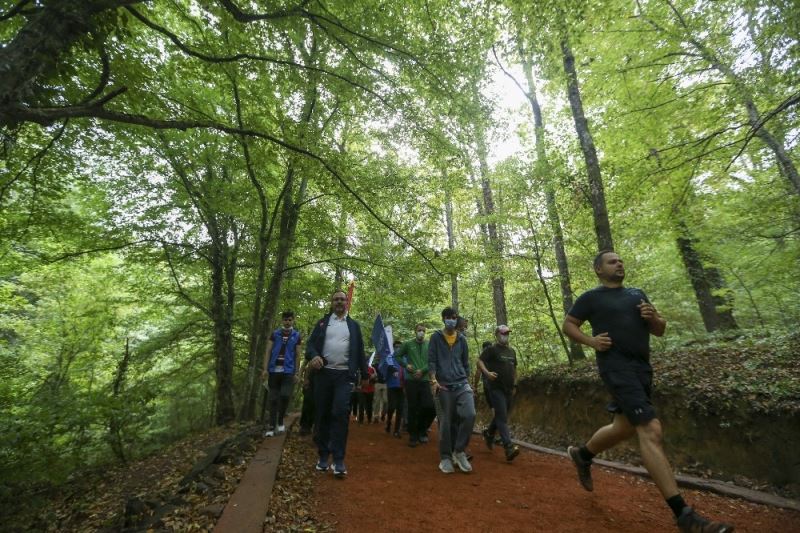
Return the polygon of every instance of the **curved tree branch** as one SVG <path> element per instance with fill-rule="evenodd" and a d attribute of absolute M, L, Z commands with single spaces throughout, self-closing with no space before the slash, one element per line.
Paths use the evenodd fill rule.
<path fill-rule="evenodd" d="M 193 49 L 184 43 L 176 34 L 148 19 L 133 7 L 127 6 L 125 9 L 146 26 L 168 38 L 181 51 L 190 56 L 209 63 L 230 63 L 248 60 L 263 62 L 318 72 L 344 82 L 369 94 L 391 108 L 389 103 L 383 96 L 361 83 L 348 77 L 326 69 L 303 64 L 295 61 L 257 54 L 240 53 L 224 56 L 210 55 Z"/>

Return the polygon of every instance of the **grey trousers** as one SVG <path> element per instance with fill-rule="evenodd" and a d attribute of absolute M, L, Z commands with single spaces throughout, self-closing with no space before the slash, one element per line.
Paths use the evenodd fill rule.
<path fill-rule="evenodd" d="M 453 452 L 463 452 L 468 445 L 473 429 L 476 415 L 473 391 L 468 384 L 454 390 L 439 390 L 438 397 L 441 407 L 441 416 L 439 422 L 439 444 L 440 458 L 450 458 Z M 458 424 L 456 428 L 451 427 L 457 418 Z M 453 432 L 455 436 L 455 442 L 452 436 Z"/>

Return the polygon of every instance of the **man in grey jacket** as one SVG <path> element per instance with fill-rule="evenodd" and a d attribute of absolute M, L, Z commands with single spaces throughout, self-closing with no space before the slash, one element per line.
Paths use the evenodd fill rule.
<path fill-rule="evenodd" d="M 476 416 L 473 391 L 468 382 L 468 378 L 470 374 L 467 342 L 465 337 L 456 331 L 457 315 L 455 310 L 449 307 L 442 311 L 444 328 L 433 333 L 429 342 L 428 359 L 432 393 L 440 399 L 442 411 L 439 423 L 439 442 L 440 460 L 439 469 L 446 474 L 454 472 L 454 463 L 463 473 L 471 472 L 472 468 L 466 456 L 465 451 L 472 433 Z M 455 443 L 451 434 L 451 426 L 457 418 L 458 426 L 455 432 Z"/>

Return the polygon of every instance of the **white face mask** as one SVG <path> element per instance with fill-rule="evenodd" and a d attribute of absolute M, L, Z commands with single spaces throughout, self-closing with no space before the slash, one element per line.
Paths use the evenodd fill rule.
<path fill-rule="evenodd" d="M 423 331 L 418 331 L 417 330 L 416 335 L 417 340 L 423 340 L 425 335 L 425 332 Z"/>
<path fill-rule="evenodd" d="M 504 345 L 508 344 L 509 340 L 509 335 L 507 334 L 504 335 L 502 334 L 498 336 L 498 338 L 499 342 Z"/>

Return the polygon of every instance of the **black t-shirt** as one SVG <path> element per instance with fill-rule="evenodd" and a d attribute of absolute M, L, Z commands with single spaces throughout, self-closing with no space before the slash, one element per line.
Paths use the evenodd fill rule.
<path fill-rule="evenodd" d="M 583 293 L 576 301 L 568 314 L 580 320 L 588 320 L 591 325 L 593 336 L 606 332 L 613 342 L 610 349 L 603 352 L 597 352 L 598 364 L 608 363 L 617 358 L 621 357 L 649 362 L 649 341 L 650 337 L 649 324 L 642 318 L 638 306 L 643 300 L 649 304 L 649 300 L 641 289 L 624 287 L 614 288 L 601 286 Z"/>
<path fill-rule="evenodd" d="M 517 365 L 516 353 L 512 347 L 495 344 L 483 350 L 480 357 L 489 372 L 496 372 L 498 375 L 497 379 L 493 381 L 487 378 L 486 383 L 493 387 L 498 385 L 507 391 L 511 391 L 514 384 L 514 371 Z"/>

